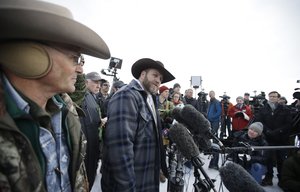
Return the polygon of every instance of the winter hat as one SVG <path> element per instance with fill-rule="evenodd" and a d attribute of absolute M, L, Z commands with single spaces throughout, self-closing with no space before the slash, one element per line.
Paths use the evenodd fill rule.
<path fill-rule="evenodd" d="M 162 86 L 159 88 L 159 92 L 160 94 L 166 90 L 169 90 L 169 88 L 163 85 L 164 86 Z"/>
<path fill-rule="evenodd" d="M 263 130 L 263 124 L 260 122 L 255 122 L 251 124 L 248 129 L 251 129 L 258 133 L 258 135 L 261 135 Z"/>
<path fill-rule="evenodd" d="M 178 87 L 181 88 L 180 84 L 179 83 L 175 83 L 173 86 L 173 90 L 174 89 Z"/>

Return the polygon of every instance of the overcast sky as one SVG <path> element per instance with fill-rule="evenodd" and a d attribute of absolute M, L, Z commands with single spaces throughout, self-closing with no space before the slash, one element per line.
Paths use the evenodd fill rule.
<path fill-rule="evenodd" d="M 126 83 L 132 80 L 131 67 L 136 60 L 146 57 L 162 61 L 167 69 L 177 78 L 165 85 L 172 87 L 174 83 L 181 83 L 183 93 L 190 85 L 191 76 L 202 76 L 202 87 L 205 92 L 215 90 L 217 97 L 226 93 L 231 97 L 231 101 L 235 104 L 235 98 L 247 91 L 253 96 L 256 89 L 259 94 L 262 90 L 267 93 L 276 90 L 288 98 L 290 104 L 293 100 L 292 95 L 295 88 L 300 86 L 296 81 L 300 79 L 300 0 L 295 0 L 165 0 L 46 0 L 68 7 L 72 12 L 75 19 L 90 27 L 102 37 L 108 45 L 112 56 L 123 59 L 122 69 L 118 71 L 118 77 Z M 98 71 L 108 68 L 109 60 L 102 60 L 86 56 L 85 72 Z M 112 78 L 102 75 L 106 79 L 112 81 Z M 201 90 L 197 88 L 196 93 Z"/>

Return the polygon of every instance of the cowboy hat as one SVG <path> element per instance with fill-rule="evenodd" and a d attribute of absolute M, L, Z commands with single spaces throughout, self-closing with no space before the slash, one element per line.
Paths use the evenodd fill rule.
<path fill-rule="evenodd" d="M 142 71 L 149 68 L 153 68 L 158 70 L 163 76 L 163 79 L 161 83 L 165 83 L 175 79 L 175 78 L 169 71 L 165 69 L 163 64 L 159 61 L 155 61 L 149 58 L 144 58 L 137 61 L 133 64 L 131 69 L 132 73 L 133 76 L 137 79 L 138 79 Z"/>
<path fill-rule="evenodd" d="M 110 51 L 106 44 L 98 34 L 86 26 L 74 20 L 71 12 L 67 8 L 47 2 L 32 0 L 1 0 L 0 7 L 0 23 L 1 29 L 0 38 L 0 42 L 12 40 L 30 40 L 42 42 L 57 43 L 69 45 L 78 48 L 81 53 L 104 59 L 110 58 Z"/>

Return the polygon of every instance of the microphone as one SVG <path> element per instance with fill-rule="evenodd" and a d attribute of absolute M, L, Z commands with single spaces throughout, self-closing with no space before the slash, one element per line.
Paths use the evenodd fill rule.
<path fill-rule="evenodd" d="M 208 141 L 206 140 L 212 139 L 216 140 L 221 148 L 225 147 L 224 146 L 223 144 L 216 135 L 212 133 L 210 122 L 206 119 L 202 113 L 197 110 L 191 105 L 188 104 L 184 106 L 184 107 L 181 111 L 181 117 L 188 126 L 187 127 L 189 128 L 190 132 L 194 134 L 194 135 L 198 135 L 204 139 L 208 144 Z"/>
<path fill-rule="evenodd" d="M 185 158 L 189 159 L 189 160 L 200 155 L 200 152 L 192 137 L 188 131 L 188 130 L 183 124 L 179 123 L 175 123 L 169 130 L 169 134 L 170 138 L 176 145 L 178 149 L 182 154 Z"/>
<path fill-rule="evenodd" d="M 175 123 L 169 130 L 169 135 L 171 140 L 175 143 L 177 147 L 184 157 L 191 161 L 195 169 L 199 169 L 205 178 L 208 186 L 216 192 L 216 189 L 214 188 L 214 184 L 202 167 L 204 164 L 201 160 L 200 156 L 200 152 L 198 148 L 188 130 L 183 124 L 179 123 Z"/>
<path fill-rule="evenodd" d="M 182 108 L 178 107 L 175 107 L 172 112 L 173 118 L 178 122 L 182 124 L 186 124 L 185 123 L 181 116 L 181 112 Z"/>
<path fill-rule="evenodd" d="M 210 149 L 211 145 L 211 141 L 206 137 L 201 136 L 197 131 L 195 132 L 193 128 L 189 128 L 191 127 L 187 121 L 182 117 L 182 108 L 177 107 L 175 108 L 174 108 L 172 113 L 175 120 L 180 123 L 186 126 L 188 129 L 193 135 L 194 141 L 197 142 L 198 145 L 200 149 L 205 150 L 206 150 Z M 192 108 L 193 106 L 190 105 Z M 190 106 L 189 105 L 185 105 L 188 106 Z M 182 107 L 185 108 L 187 107 Z"/>
<path fill-rule="evenodd" d="M 263 192 L 265 191 L 255 180 L 243 167 L 237 164 L 232 162 L 228 162 L 227 164 L 219 169 L 220 175 L 223 182 L 226 188 L 231 192 L 241 192 L 239 191 L 248 192 Z"/>

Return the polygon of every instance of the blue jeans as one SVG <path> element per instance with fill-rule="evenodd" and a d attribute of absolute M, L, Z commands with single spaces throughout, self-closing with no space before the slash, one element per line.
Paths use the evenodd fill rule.
<path fill-rule="evenodd" d="M 262 180 L 262 176 L 265 175 L 266 171 L 266 166 L 263 165 L 259 163 L 253 163 L 251 166 L 250 170 L 249 171 L 253 178 L 260 184 Z"/>

